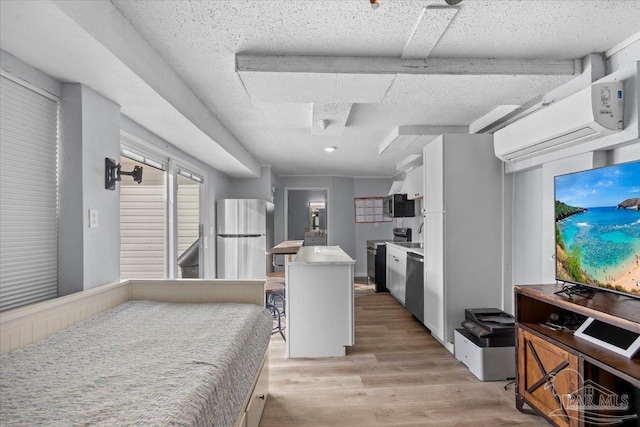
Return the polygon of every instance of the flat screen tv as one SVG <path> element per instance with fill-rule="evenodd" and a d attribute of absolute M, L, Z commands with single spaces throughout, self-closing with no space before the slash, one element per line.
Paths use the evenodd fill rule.
<path fill-rule="evenodd" d="M 611 291 L 640 298 L 640 160 L 635 162 L 620 164 L 555 177 L 555 225 L 556 247 L 556 276 L 557 280 Z"/>

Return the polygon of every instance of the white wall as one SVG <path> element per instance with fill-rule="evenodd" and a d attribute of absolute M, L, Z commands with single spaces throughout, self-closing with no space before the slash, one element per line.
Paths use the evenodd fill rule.
<path fill-rule="evenodd" d="M 330 222 L 333 235 L 331 242 L 332 245 L 338 245 L 354 259 L 356 258 L 355 243 L 355 214 L 354 191 L 354 182 L 353 178 L 332 177 L 331 195 L 333 202 L 333 207 L 330 207 Z"/>
<path fill-rule="evenodd" d="M 105 98 L 86 86 L 82 86 L 82 197 L 83 209 L 82 214 L 84 265 L 84 289 L 120 280 L 120 216 L 119 191 L 105 190 L 105 157 L 118 159 L 120 151 L 120 106 Z M 99 216 L 99 227 L 89 229 L 89 209 L 97 209 Z"/>
<path fill-rule="evenodd" d="M 119 280 L 120 263 L 119 254 L 119 193 L 104 189 L 104 157 L 118 158 L 120 150 L 119 126 L 120 118 L 120 107 L 87 87 L 79 84 L 64 84 L 62 90 L 60 132 L 59 186 L 60 190 L 59 209 L 59 290 L 60 296 Z M 98 209 L 99 227 L 90 229 L 88 224 L 89 209 Z"/>
<path fill-rule="evenodd" d="M 640 159 L 640 138 L 632 144 L 624 147 L 619 148 L 608 153 L 608 164 L 617 164 L 621 163 L 628 162 Z"/>
<path fill-rule="evenodd" d="M 65 84 L 63 88 L 60 106 L 60 124 L 59 137 L 61 142 L 59 150 L 59 209 L 58 232 L 58 296 L 62 296 L 83 290 L 84 270 L 83 245 L 82 158 L 82 90 L 80 84 Z"/>
<path fill-rule="evenodd" d="M 392 230 L 394 222 L 379 222 L 377 223 L 356 223 L 354 232 L 355 238 L 356 267 L 355 276 L 367 276 L 366 241 L 369 240 L 393 239 Z M 377 197 L 386 196 L 393 180 L 386 178 L 356 178 L 354 181 L 354 197 Z"/>
<path fill-rule="evenodd" d="M 244 179 L 236 178 L 230 178 L 229 185 L 227 191 L 228 195 L 226 197 L 230 198 L 247 199 L 260 199 L 274 202 L 274 192 L 272 191 L 273 181 L 273 172 L 271 166 L 262 166 L 260 169 L 260 178 L 248 178 Z"/>
<path fill-rule="evenodd" d="M 278 176 L 272 168 L 271 173 L 271 180 L 273 189 L 274 217 L 274 245 L 278 244 L 284 240 L 284 193 L 282 179 L 279 175 Z"/>
<path fill-rule="evenodd" d="M 513 256 L 513 223 L 514 219 L 513 215 L 514 205 L 514 179 L 513 175 L 505 175 L 503 179 L 502 215 L 503 223 L 502 248 L 502 259 L 503 263 L 502 278 L 502 309 L 507 311 L 513 314 L 513 273 L 514 269 Z"/>

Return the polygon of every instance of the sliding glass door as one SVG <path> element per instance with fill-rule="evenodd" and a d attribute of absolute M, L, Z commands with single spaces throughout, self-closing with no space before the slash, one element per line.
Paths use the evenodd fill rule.
<path fill-rule="evenodd" d="M 204 194 L 204 180 L 202 174 L 180 164 L 173 159 L 144 145 L 137 144 L 129 138 L 123 137 L 122 154 L 120 161 L 122 170 L 128 171 L 137 166 L 143 167 L 142 183 L 138 184 L 131 179 L 123 179 L 118 184 L 120 195 L 121 279 L 159 278 L 204 278 L 204 253 L 206 246 L 203 242 Z"/>
<path fill-rule="evenodd" d="M 203 278 L 202 257 L 202 225 L 201 216 L 202 178 L 196 174 L 181 168 L 176 168 L 176 250 L 177 256 L 176 277 L 181 278 Z"/>

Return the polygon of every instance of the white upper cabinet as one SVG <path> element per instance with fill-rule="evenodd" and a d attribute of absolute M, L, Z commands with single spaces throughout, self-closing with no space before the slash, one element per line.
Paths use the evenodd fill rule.
<path fill-rule="evenodd" d="M 407 173 L 406 180 L 405 179 L 407 198 L 410 200 L 422 198 L 424 194 L 424 166 L 420 166 Z"/>
<path fill-rule="evenodd" d="M 444 137 L 441 135 L 425 146 L 423 151 L 424 185 L 424 202 L 423 204 L 425 212 L 442 212 L 444 209 Z"/>

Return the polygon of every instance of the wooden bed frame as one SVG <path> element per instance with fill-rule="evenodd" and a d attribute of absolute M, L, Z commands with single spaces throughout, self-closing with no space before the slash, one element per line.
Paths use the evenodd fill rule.
<path fill-rule="evenodd" d="M 181 303 L 202 303 L 225 302 L 248 303 L 264 306 L 265 302 L 264 280 L 206 280 L 181 279 L 177 280 L 129 280 L 105 285 L 55 299 L 10 310 L 0 315 L 0 354 L 4 354 L 24 347 L 56 333 L 80 321 L 117 306 L 127 301 L 145 300 Z M 246 396 L 242 411 L 236 420 L 235 427 L 257 427 L 267 398 L 269 389 L 268 372 L 268 352 L 267 350 L 260 370 L 254 380 L 250 393 Z"/>

